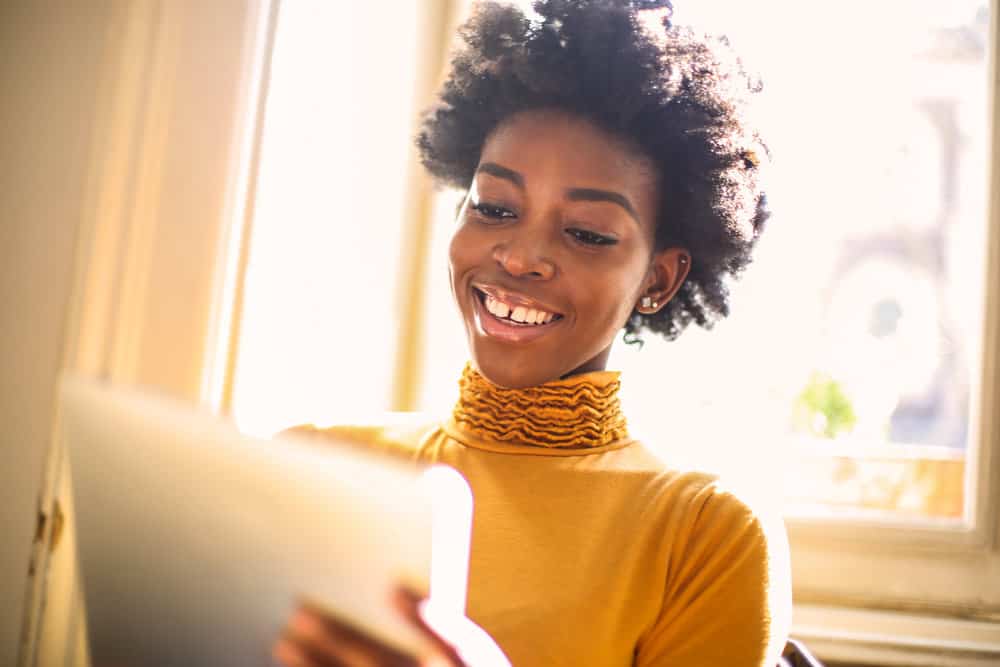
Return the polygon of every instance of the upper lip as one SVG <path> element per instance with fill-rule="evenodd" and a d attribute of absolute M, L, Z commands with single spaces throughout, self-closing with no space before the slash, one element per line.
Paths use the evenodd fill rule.
<path fill-rule="evenodd" d="M 524 294 L 497 285 L 482 283 L 472 283 L 472 287 L 498 300 L 510 305 L 521 306 L 543 311 L 557 315 L 563 315 L 559 310 Z"/>

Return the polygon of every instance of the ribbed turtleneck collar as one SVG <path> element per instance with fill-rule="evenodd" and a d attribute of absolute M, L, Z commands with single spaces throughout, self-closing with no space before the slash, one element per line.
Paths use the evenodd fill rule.
<path fill-rule="evenodd" d="M 461 395 L 445 428 L 451 436 L 469 446 L 499 452 L 550 455 L 581 455 L 623 447 L 631 443 L 618 397 L 619 373 L 607 371 L 585 373 L 527 388 L 511 389 L 495 386 L 468 364 L 459 382 Z"/>

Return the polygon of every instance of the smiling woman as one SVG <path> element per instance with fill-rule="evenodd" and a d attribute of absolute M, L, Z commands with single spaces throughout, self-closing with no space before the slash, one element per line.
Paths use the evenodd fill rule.
<path fill-rule="evenodd" d="M 687 276 L 687 250 L 671 248 L 655 253 L 657 178 L 653 164 L 592 123 L 566 112 L 537 111 L 516 113 L 492 133 L 483 147 L 481 161 L 459 216 L 459 225 L 450 244 L 452 287 L 466 324 L 469 346 L 475 366 L 493 382 L 506 387 L 520 387 L 605 368 L 614 338 L 635 309 L 651 314 L 668 302 Z M 649 299 L 649 306 L 638 305 L 642 297 Z"/>
<path fill-rule="evenodd" d="M 669 2 L 615 0 L 541 0 L 529 14 L 509 4 L 481 2 L 467 22 L 438 106 L 426 116 L 418 141 L 424 164 L 439 181 L 465 191 L 448 252 L 451 288 L 464 325 L 471 360 L 462 376 L 457 404 L 448 419 L 406 428 L 384 424 L 297 428 L 299 435 L 342 437 L 419 461 L 448 464 L 466 476 L 476 498 L 469 576 L 468 617 L 482 630 L 473 638 L 423 626 L 452 664 L 503 664 L 499 655 L 475 659 L 472 647 L 487 633 L 513 665 L 776 665 L 791 615 L 787 548 L 781 523 L 761 514 L 709 474 L 667 466 L 630 435 L 618 400 L 619 375 L 606 367 L 619 333 L 632 342 L 644 330 L 673 340 L 692 322 L 708 327 L 728 312 L 727 282 L 748 264 L 767 215 L 760 178 L 768 151 L 744 118 L 744 105 L 756 87 L 725 43 L 672 25 Z M 293 615 L 274 655 L 290 664 L 339 664 L 364 658 L 367 664 L 408 664 L 371 640 L 307 608 Z"/>

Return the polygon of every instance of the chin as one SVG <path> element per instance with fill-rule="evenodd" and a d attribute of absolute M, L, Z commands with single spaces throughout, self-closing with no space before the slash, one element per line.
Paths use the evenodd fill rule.
<path fill-rule="evenodd" d="M 491 383 L 500 387 L 511 389 L 520 389 L 540 385 L 553 380 L 559 379 L 562 375 L 557 372 L 548 370 L 526 361 L 521 363 L 512 363 L 508 355 L 502 361 L 490 359 L 493 355 L 477 355 L 473 354 L 472 363 L 482 376 Z"/>

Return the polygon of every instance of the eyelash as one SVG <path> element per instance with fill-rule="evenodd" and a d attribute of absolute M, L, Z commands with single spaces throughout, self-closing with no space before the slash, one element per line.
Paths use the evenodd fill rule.
<path fill-rule="evenodd" d="M 565 231 L 581 244 L 592 246 L 601 246 L 614 245 L 618 243 L 617 239 L 584 229 L 570 228 Z M 484 218 L 493 221 L 505 220 L 516 217 L 513 212 L 500 206 L 480 202 L 471 204 L 470 208 Z"/>
<path fill-rule="evenodd" d="M 573 228 L 565 230 L 580 242 L 587 245 L 602 246 L 614 245 L 618 243 L 617 239 L 587 230 Z"/>
<path fill-rule="evenodd" d="M 470 208 L 486 218 L 494 220 L 514 218 L 515 214 L 511 211 L 500 206 L 480 202 L 471 204 Z"/>

